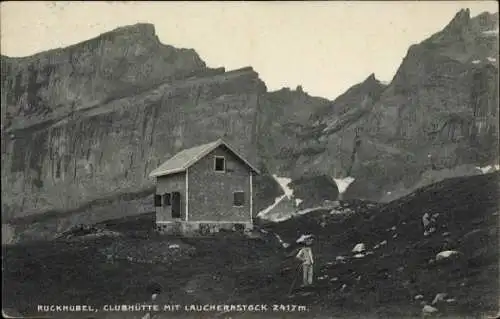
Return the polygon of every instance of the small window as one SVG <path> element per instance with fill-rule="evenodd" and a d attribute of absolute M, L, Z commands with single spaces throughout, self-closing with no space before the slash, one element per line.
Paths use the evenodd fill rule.
<path fill-rule="evenodd" d="M 170 193 L 166 193 L 164 194 L 163 195 L 163 206 L 170 206 L 171 204 L 171 195 Z"/>
<path fill-rule="evenodd" d="M 245 201 L 245 193 L 243 192 L 234 192 L 233 195 L 233 205 L 236 206 L 243 206 Z"/>
<path fill-rule="evenodd" d="M 161 206 L 162 200 L 162 196 L 157 194 L 156 194 L 154 199 L 154 203 L 155 207 L 161 207 L 162 205 Z"/>
<path fill-rule="evenodd" d="M 216 156 L 215 159 L 215 171 L 218 172 L 224 172 L 225 170 L 225 159 L 224 157 L 220 157 Z"/>

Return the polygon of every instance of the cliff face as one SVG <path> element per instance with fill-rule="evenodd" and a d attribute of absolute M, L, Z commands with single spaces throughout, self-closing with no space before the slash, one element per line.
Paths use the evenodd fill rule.
<path fill-rule="evenodd" d="M 280 128 L 278 136 L 291 137 L 291 149 L 275 149 L 271 157 L 279 159 L 272 168 L 295 179 L 305 175 L 326 175 L 336 179 L 351 176 L 356 179 L 346 191 L 345 198 L 360 198 L 376 200 L 390 200 L 411 192 L 418 186 L 426 185 L 425 181 L 437 181 L 439 176 L 455 176 L 477 174 L 476 166 L 492 165 L 498 162 L 498 28 L 498 14 L 484 13 L 472 19 L 468 10 L 462 10 L 444 29 L 419 44 L 411 46 L 391 83 L 383 85 L 372 74 L 363 82 L 354 86 L 334 101 L 324 103 L 319 107 L 310 107 L 315 102 L 305 101 L 301 104 L 311 110 L 311 116 L 299 123 L 285 120 L 273 126 Z M 293 105 L 300 99 L 296 99 L 288 104 Z"/>
<path fill-rule="evenodd" d="M 381 157 L 369 156 L 378 152 L 369 152 L 358 170 L 358 178 L 352 186 L 350 195 L 368 194 L 369 189 L 372 198 L 389 200 L 413 190 L 425 172 L 444 170 L 465 165 L 484 166 L 498 162 L 498 61 L 498 14 L 492 15 L 486 13 L 472 19 L 468 10 L 462 10 L 444 29 L 421 43 L 411 47 L 391 83 L 382 94 L 364 121 L 362 139 L 365 145 L 379 146 L 387 149 Z M 463 169 L 458 169 L 456 175 L 462 175 Z M 378 194 L 371 192 L 376 188 L 380 189 Z"/>
<path fill-rule="evenodd" d="M 159 43 L 152 25 L 140 24 L 115 30 L 80 44 L 23 58 L 2 58 L 2 114 L 2 218 L 8 219 L 45 211 L 74 209 L 89 201 L 118 194 L 139 192 L 152 187 L 155 182 L 147 177 L 150 171 L 180 149 L 209 141 L 223 136 L 250 159 L 255 158 L 256 117 L 260 95 L 265 91 L 265 86 L 251 67 L 226 73 L 223 69 L 208 69 L 193 50 L 178 49 Z"/>

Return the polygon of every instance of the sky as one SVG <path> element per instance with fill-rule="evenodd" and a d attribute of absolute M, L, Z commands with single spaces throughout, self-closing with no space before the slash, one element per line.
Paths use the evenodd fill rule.
<path fill-rule="evenodd" d="M 43 51 L 75 44 L 121 26 L 142 22 L 154 24 L 157 35 L 162 43 L 184 48 L 194 48 L 209 67 L 224 67 L 228 70 L 251 66 L 258 72 L 270 91 L 286 87 L 294 88 L 299 85 L 311 95 L 333 99 L 347 90 L 351 86 L 364 80 L 372 73 L 381 81 L 391 81 L 410 45 L 421 42 L 447 25 L 460 9 L 469 8 L 473 17 L 484 11 L 498 12 L 496 1 L 377 1 L 279 2 L 125 2 L 120 1 L 92 2 L 32 2 L 10 1 L 1 3 L 0 17 L 1 25 L 1 54 L 13 57 L 27 56 Z"/>

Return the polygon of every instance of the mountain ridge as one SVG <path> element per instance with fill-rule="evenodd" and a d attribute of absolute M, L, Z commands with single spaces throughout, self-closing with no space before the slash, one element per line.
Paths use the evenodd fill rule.
<path fill-rule="evenodd" d="M 2 57 L 2 113 L 2 183 L 13 186 L 2 194 L 2 218 L 15 218 L 47 211 L 74 210 L 88 202 L 122 193 L 140 193 L 154 184 L 144 176 L 158 163 L 182 148 L 224 137 L 268 173 L 293 179 L 330 177 L 333 188 L 335 178 L 354 177 L 354 181 L 346 191 L 345 198 L 387 201 L 409 193 L 429 181 L 437 181 L 441 178 L 480 173 L 474 166 L 494 165 L 498 159 L 497 145 L 498 89 L 498 63 L 492 60 L 498 50 L 498 38 L 490 35 L 499 14 L 482 13 L 472 19 L 468 10 L 461 10 L 445 28 L 417 44 L 411 46 L 394 76 L 388 84 L 381 83 L 373 73 L 333 100 L 310 95 L 299 86 L 294 90 L 286 88 L 269 92 L 256 71 L 250 66 L 228 71 L 224 68 L 208 68 L 194 49 L 182 49 L 160 43 L 153 24 L 140 23 L 115 29 L 80 43 L 19 58 Z M 269 194 L 258 190 L 256 208 L 262 209 L 270 205 L 279 194 L 279 187 L 267 185 L 274 179 L 264 177 L 256 181 L 257 189 L 273 189 Z M 88 210 L 75 219 L 85 222 Z M 116 206 L 108 216 L 115 217 Z M 118 208 L 127 203 L 118 201 Z"/>

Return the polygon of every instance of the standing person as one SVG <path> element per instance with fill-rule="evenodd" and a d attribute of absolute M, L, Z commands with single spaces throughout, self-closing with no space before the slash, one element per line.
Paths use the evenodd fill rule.
<path fill-rule="evenodd" d="M 303 279 L 303 286 L 311 286 L 313 283 L 313 274 L 314 260 L 312 251 L 311 247 L 313 243 L 313 237 L 309 236 L 302 241 L 304 245 L 299 251 L 296 256 L 296 258 L 302 261 Z"/>

